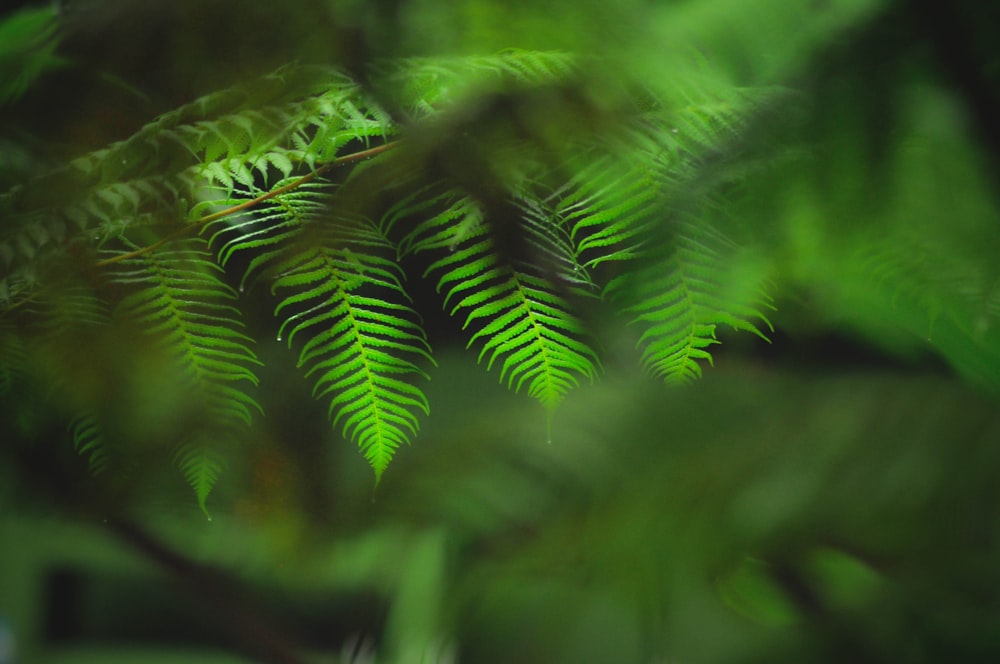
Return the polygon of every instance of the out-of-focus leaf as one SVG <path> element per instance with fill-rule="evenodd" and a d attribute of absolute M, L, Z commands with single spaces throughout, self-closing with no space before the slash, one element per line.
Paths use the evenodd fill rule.
<path fill-rule="evenodd" d="M 55 53 L 59 42 L 57 33 L 58 25 L 56 13 L 52 7 L 34 9 L 24 9 L 0 20 L 0 106 L 16 100 L 23 95 L 38 78 L 47 72 L 65 65 L 67 61 Z"/>

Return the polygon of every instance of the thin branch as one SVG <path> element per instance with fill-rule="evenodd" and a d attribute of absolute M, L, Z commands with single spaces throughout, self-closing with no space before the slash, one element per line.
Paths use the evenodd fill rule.
<path fill-rule="evenodd" d="M 113 257 L 99 261 L 94 266 L 100 268 L 142 255 L 151 252 L 188 233 L 202 224 L 204 220 L 199 221 L 179 229 L 169 234 L 160 240 L 152 244 L 124 254 L 119 254 Z"/>
<path fill-rule="evenodd" d="M 308 660 L 300 652 L 304 649 L 291 636 L 285 633 L 271 617 L 265 615 L 245 597 L 238 584 L 218 571 L 201 563 L 164 543 L 136 524 L 125 519 L 110 516 L 105 519 L 106 526 L 124 542 L 153 562 L 180 584 L 189 595 L 212 609 L 211 614 L 221 626 L 235 638 L 236 647 L 257 661 L 275 664 L 307 664 Z"/>
<path fill-rule="evenodd" d="M 237 213 L 298 188 L 334 168 L 351 164 L 368 159 L 399 145 L 400 141 L 396 140 L 362 151 L 342 156 L 285 185 L 254 198 L 204 217 L 181 228 L 152 244 L 130 252 L 96 262 L 96 267 L 103 267 L 149 253 L 205 224 Z"/>
<path fill-rule="evenodd" d="M 94 511 L 106 514 L 102 524 L 119 539 L 167 574 L 190 597 L 209 609 L 209 617 L 233 639 L 233 649 L 256 661 L 268 664 L 308 664 L 311 660 L 305 654 L 307 644 L 301 643 L 255 601 L 248 592 L 249 587 L 236 577 L 215 566 L 205 564 L 156 537 L 142 526 L 117 514 L 110 506 L 122 500 L 101 487 L 89 486 L 86 490 L 74 479 L 68 465 L 54 464 L 43 446 L 12 446 L 13 462 L 17 470 L 18 481 L 24 480 L 24 486 L 37 492 L 44 505 L 52 501 L 71 518 L 84 518 L 86 522 L 98 525 L 93 519 Z"/>

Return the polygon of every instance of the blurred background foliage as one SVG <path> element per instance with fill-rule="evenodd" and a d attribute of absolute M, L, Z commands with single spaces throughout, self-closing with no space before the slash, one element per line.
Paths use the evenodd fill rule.
<path fill-rule="evenodd" d="M 207 524 L 154 448 L 122 487 L 93 480 L 61 423 L 47 420 L 58 392 L 4 390 L 0 607 L 19 656 L 7 661 L 125 661 L 170 661 L 179 648 L 279 662 L 291 652 L 320 661 L 377 661 L 565 662 L 995 661 L 1000 651 L 997 391 L 1000 386 L 999 136 L 993 120 L 1000 114 L 1000 15 L 990 3 L 871 0 L 718 0 L 509 3 L 489 0 L 265 3 L 80 0 L 10 12 L 0 22 L 0 183 L 4 189 L 135 131 L 152 118 L 215 89 L 249 80 L 293 60 L 341 65 L 405 120 L 401 94 L 379 72 L 386 59 L 423 56 L 472 56 L 509 48 L 560 50 L 586 58 L 574 104 L 553 103 L 553 116 L 527 111 L 537 149 L 559 141 L 551 127 L 603 128 L 585 112 L 619 110 L 622 91 L 650 90 L 682 113 L 696 93 L 749 102 L 741 132 L 713 150 L 674 194 L 681 209 L 689 199 L 708 200 L 711 223 L 741 244 L 731 287 L 765 280 L 775 301 L 772 341 L 728 337 L 702 382 L 671 389 L 635 371 L 635 330 L 597 318 L 594 325 L 605 346 L 605 377 L 571 395 L 554 417 L 552 445 L 544 444 L 544 415 L 481 372 L 445 320 L 434 322 L 431 341 L 445 352 L 427 392 L 435 412 L 374 494 L 364 462 L 338 439 L 279 343 L 261 345 L 268 417 L 213 498 L 215 520 Z M 40 362 L 85 391 L 119 389 L 139 427 L 173 420 L 171 376 L 127 329 L 117 337 L 81 338 L 73 348 L 55 341 Z M 152 607 L 164 629 L 151 636 L 127 619 L 162 573 L 187 589 L 175 613 Z M 119 358 L 122 384 L 102 385 L 83 355 Z M 464 132 L 488 126 L 507 106 L 480 107 L 473 87 Z M 341 603 L 303 602 L 314 594 L 345 598 Z M 14 444 L 23 431 L 35 431 L 32 447 Z M 71 593 L 52 572 L 70 569 Z"/>

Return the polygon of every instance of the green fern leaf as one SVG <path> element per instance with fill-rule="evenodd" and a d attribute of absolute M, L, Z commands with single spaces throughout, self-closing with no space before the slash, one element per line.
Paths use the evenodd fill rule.
<path fill-rule="evenodd" d="M 652 217 L 660 200 L 660 190 L 655 181 L 656 175 L 643 165 L 624 165 L 606 156 L 593 159 L 589 165 L 578 172 L 570 183 L 571 191 L 560 199 L 554 211 L 570 229 L 569 236 L 579 263 L 591 269 L 606 261 L 634 259 L 638 253 Z"/>
<path fill-rule="evenodd" d="M 433 115 L 449 105 L 487 89 L 494 89 L 508 85 L 524 87 L 534 87 L 568 79 L 578 74 L 577 57 L 564 52 L 508 49 L 499 53 L 486 55 L 454 57 L 416 57 L 381 66 L 385 89 L 395 92 L 399 105 L 410 110 L 415 116 L 422 117 Z"/>
<path fill-rule="evenodd" d="M 311 335 L 300 351 L 299 366 L 308 366 L 307 376 L 315 377 L 314 396 L 330 398 L 329 413 L 334 427 L 340 426 L 344 437 L 357 444 L 375 472 L 377 483 L 400 445 L 409 443 L 418 430 L 418 413 L 429 413 L 428 401 L 421 390 L 404 379 L 414 375 L 427 376 L 416 362 L 423 360 L 433 362 L 422 328 L 414 321 L 418 315 L 404 303 L 408 299 L 400 280 L 402 274 L 396 262 L 377 254 L 391 252 L 392 246 L 365 220 L 340 220 L 313 228 L 308 247 L 299 242 L 297 251 L 278 265 L 273 290 L 289 292 L 276 308 L 275 314 L 284 319 L 278 335 L 292 345 L 296 337 Z"/>
<path fill-rule="evenodd" d="M 645 268 L 630 272 L 609 284 L 608 291 L 614 298 L 624 296 L 634 303 L 624 309 L 645 328 L 639 340 L 643 363 L 649 371 L 669 382 L 687 381 L 701 376 L 700 361 L 713 362 L 708 348 L 718 343 L 716 328 L 720 323 L 768 339 L 760 328 L 774 329 L 761 310 L 770 306 L 768 297 L 756 289 L 750 302 L 728 282 L 734 249 L 731 242 L 704 224 L 683 226 L 668 260 L 652 262 Z"/>
<path fill-rule="evenodd" d="M 62 282 L 54 284 L 45 292 L 37 295 L 24 309 L 37 317 L 34 331 L 37 339 L 42 338 L 48 341 L 58 337 L 68 344 L 72 342 L 71 336 L 86 328 L 96 329 L 107 325 L 109 321 L 109 311 L 106 303 L 100 299 L 95 291 L 83 283 Z"/>
<path fill-rule="evenodd" d="M 476 233 L 483 222 L 483 214 L 480 206 L 470 197 L 457 191 L 439 186 L 431 186 L 419 189 L 396 204 L 383 218 L 381 227 L 387 236 L 393 233 L 397 224 L 403 220 L 422 216 L 426 212 L 432 212 L 431 216 L 421 220 L 399 240 L 397 253 L 400 258 L 426 251 L 445 248 L 451 251 L 471 234 Z"/>
<path fill-rule="evenodd" d="M 246 252 L 253 254 L 241 278 L 241 288 L 255 275 L 280 259 L 285 249 L 307 222 L 317 218 L 328 210 L 330 196 L 328 192 L 329 184 L 317 179 L 269 199 L 254 209 L 230 215 L 208 225 L 207 230 L 211 231 L 209 243 L 218 247 L 219 262 L 225 267 L 234 256 Z M 195 208 L 196 213 L 204 208 L 233 206 L 264 193 L 256 189 L 250 189 L 243 200 L 230 196 L 220 200 L 206 202 Z M 295 179 L 283 179 L 276 182 L 267 193 L 280 190 Z"/>
<path fill-rule="evenodd" d="M 174 453 L 173 460 L 176 466 L 180 469 L 188 483 L 194 491 L 199 507 L 208 519 L 212 518 L 207 508 L 207 499 L 215 485 L 223 469 L 223 458 L 210 447 L 188 442 L 179 445 Z"/>
<path fill-rule="evenodd" d="M 438 291 L 446 290 L 444 305 L 452 316 L 461 310 L 465 312 L 464 330 L 474 323 L 483 325 L 469 338 L 468 347 L 483 341 L 479 362 L 487 357 L 487 371 L 499 360 L 501 381 L 506 381 L 509 388 L 519 392 L 526 384 L 528 394 L 550 409 L 555 407 L 569 390 L 579 384 L 581 378 L 594 379 L 599 361 L 593 350 L 581 340 L 585 331 L 563 296 L 547 280 L 513 268 L 502 261 L 497 254 L 487 225 L 481 223 L 462 234 L 466 237 L 460 246 L 429 266 L 426 273 L 442 272 L 437 284 Z M 453 234 L 462 222 L 457 216 L 445 214 L 437 217 L 453 226 Z"/>
<path fill-rule="evenodd" d="M 575 293 L 586 296 L 594 295 L 598 289 L 589 269 L 594 263 L 584 265 L 580 260 L 581 249 L 575 245 L 569 223 L 552 204 L 557 195 L 535 196 L 534 192 L 524 191 L 515 202 L 522 214 L 521 220 L 526 240 L 537 253 L 531 260 L 544 269 L 547 277 L 572 285 Z"/>
<path fill-rule="evenodd" d="M 74 448 L 79 455 L 88 457 L 88 463 L 91 474 L 95 476 L 99 475 L 106 471 L 109 460 L 107 449 L 99 420 L 94 414 L 84 414 L 76 418 L 71 422 L 70 427 Z"/>
<path fill-rule="evenodd" d="M 25 372 L 27 365 L 27 350 L 24 338 L 15 332 L 13 327 L 0 321 L 0 395 L 6 395 L 11 393 Z"/>
<path fill-rule="evenodd" d="M 253 341 L 241 332 L 240 311 L 230 303 L 236 299 L 236 293 L 219 279 L 221 269 L 214 263 L 203 239 L 194 238 L 175 242 L 131 256 L 127 250 L 136 248 L 127 244 L 123 250 L 107 252 L 109 256 L 121 258 L 112 267 L 112 282 L 137 289 L 125 297 L 118 306 L 118 314 L 134 321 L 156 340 L 158 347 L 176 358 L 178 373 L 185 387 L 204 409 L 205 427 L 213 432 L 233 430 L 250 424 L 253 412 L 261 412 L 260 406 L 240 384 L 257 385 L 258 379 L 251 367 L 260 364 L 248 345 Z M 202 504 L 218 472 L 205 462 L 200 461 L 197 472 L 183 468 Z"/>

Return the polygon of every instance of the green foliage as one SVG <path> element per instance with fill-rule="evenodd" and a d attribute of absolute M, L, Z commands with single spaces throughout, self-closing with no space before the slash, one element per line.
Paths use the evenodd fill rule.
<path fill-rule="evenodd" d="M 174 455 L 174 462 L 182 472 L 186 480 L 193 490 L 199 506 L 206 517 L 211 518 L 206 506 L 206 501 L 222 470 L 223 465 L 221 455 L 209 446 L 189 442 L 185 442 L 178 447 Z"/>
<path fill-rule="evenodd" d="M 839 2 L 814 18 L 776 1 L 760 12 L 721 2 L 762 28 L 803 23 L 799 38 L 768 50 L 764 38 L 690 6 L 649 10 L 649 35 L 679 41 L 659 60 L 575 43 L 581 52 L 508 48 L 493 54 L 419 55 L 386 47 L 366 66 L 293 63 L 163 112 L 143 126 L 36 176 L 26 176 L 1 195 L 0 302 L 4 333 L 0 369 L 5 389 L 42 375 L 67 385 L 71 403 L 58 415 L 70 421 L 74 444 L 98 468 L 145 436 L 167 445 L 203 507 L 231 446 L 249 434 L 262 410 L 255 390 L 263 374 L 256 350 L 274 338 L 286 342 L 337 432 L 358 446 L 379 480 L 399 447 L 413 442 L 431 406 L 420 383 L 432 375 L 435 308 L 428 308 L 412 281 L 429 278 L 447 318 L 458 318 L 467 348 L 513 392 L 526 392 L 550 413 L 576 385 L 599 378 L 605 338 L 589 321 L 614 317 L 635 328 L 639 363 L 668 383 L 698 378 L 720 340 L 720 326 L 767 338 L 773 299 L 766 286 L 775 278 L 828 294 L 843 307 L 863 283 L 873 310 L 896 301 L 909 331 L 934 328 L 939 350 L 961 369 L 993 381 L 995 361 L 977 369 L 977 358 L 994 358 L 995 276 L 985 261 L 963 262 L 982 233 L 978 222 L 944 249 L 936 235 L 919 228 L 908 237 L 890 220 L 887 233 L 839 242 L 828 220 L 852 215 L 865 204 L 844 193 L 810 222 L 795 209 L 823 210 L 814 182 L 826 166 L 808 123 L 793 121 L 802 101 L 780 86 L 796 58 L 822 47 L 876 5 Z M 64 350 L 84 320 L 90 336 L 111 338 L 138 329 L 167 378 L 147 378 L 144 384 L 187 394 L 159 403 L 165 418 L 182 422 L 175 430 L 112 426 L 122 402 L 100 388 L 117 380 L 117 357 L 97 356 L 93 389 L 54 362 L 23 360 L 44 355 L 31 330 L 68 330 L 55 345 Z M 893 195 L 891 220 L 915 213 L 921 200 Z M 8 19 L 3 29 L 46 36 L 48 28 L 19 28 L 21 18 Z M 45 40 L 27 51 L 44 59 L 52 54 Z M 899 161 L 917 170 L 925 163 L 907 152 Z M 918 133 L 923 119 L 914 116 L 903 129 Z M 109 319 L 85 313 L 88 309 L 115 312 Z"/>
<path fill-rule="evenodd" d="M 108 459 L 108 453 L 98 418 L 93 413 L 78 417 L 71 425 L 71 432 L 74 448 L 79 455 L 87 457 L 90 471 L 93 475 L 100 475 L 107 469 Z"/>
<path fill-rule="evenodd" d="M 596 356 L 588 346 L 574 338 L 582 334 L 582 325 L 570 312 L 570 306 L 546 280 L 513 270 L 498 260 L 491 240 L 480 227 L 449 255 L 434 262 L 428 271 L 445 270 L 438 282 L 438 290 L 447 289 L 444 306 L 454 305 L 448 312 L 453 315 L 461 310 L 468 310 L 463 328 L 482 320 L 486 323 L 471 336 L 469 345 L 483 339 L 479 360 L 489 355 L 488 368 L 499 358 L 503 357 L 500 378 L 517 391 L 528 381 L 528 393 L 548 407 L 554 407 L 567 390 L 578 383 L 577 376 L 595 377 Z"/>
<path fill-rule="evenodd" d="M 176 370 L 177 389 L 197 401 L 201 410 L 197 429 L 180 439 L 174 459 L 194 491 L 199 504 L 207 516 L 205 502 L 221 471 L 219 454 L 207 440 L 227 439 L 251 424 L 254 412 L 262 409 L 244 385 L 256 386 L 259 381 L 253 369 L 259 362 L 249 346 L 253 340 L 241 332 L 240 310 L 231 304 L 237 300 L 236 292 L 220 280 L 221 269 L 214 261 L 203 240 L 191 238 L 174 240 L 164 245 L 136 254 L 138 247 L 126 245 L 121 249 L 107 252 L 107 260 L 113 260 L 109 275 L 111 283 L 129 290 L 118 302 L 116 316 L 136 324 L 152 339 L 154 348 L 171 357 Z M 100 453 L 100 422 L 86 416 L 74 429 L 74 441 L 79 451 Z M 91 469 L 101 469 L 105 459 L 91 454 Z"/>
<path fill-rule="evenodd" d="M 0 20 L 0 106 L 15 101 L 25 93 L 36 79 L 48 71 L 63 66 L 65 61 L 56 54 L 58 39 L 56 35 L 58 25 L 53 8 L 38 9 L 24 9 Z"/>
<path fill-rule="evenodd" d="M 994 652 L 997 631 L 981 578 L 996 557 L 990 542 L 995 394 L 1000 389 L 999 134 L 995 132 L 997 56 L 987 11 L 966 2 L 727 0 L 508 3 L 497 0 L 293 3 L 276 10 L 230 2 L 130 3 L 90 0 L 0 18 L 0 433 L 14 485 L 39 482 L 87 514 L 130 512 L 177 489 L 202 511 L 260 535 L 253 552 L 269 549 L 312 590 L 320 577 L 297 563 L 329 536 L 336 551 L 316 556 L 317 570 L 346 564 L 352 587 L 403 585 L 383 633 L 387 661 L 407 660 L 454 626 L 464 656 L 476 661 L 779 661 L 925 659 Z M 698 389 L 680 389 L 714 363 L 719 366 Z M 104 83 L 141 100 L 129 111 Z M 99 30 L 89 53 L 75 40 Z"/>
<path fill-rule="evenodd" d="M 416 312 L 398 301 L 406 299 L 398 266 L 393 259 L 377 256 L 377 249 L 391 249 L 391 245 L 363 220 L 327 224 L 310 237 L 310 242 L 277 265 L 278 276 L 271 287 L 275 291 L 292 291 L 278 305 L 274 314 L 285 317 L 277 335 L 280 341 L 286 335 L 290 346 L 299 334 L 313 333 L 300 352 L 298 366 L 309 366 L 306 376 L 316 375 L 315 397 L 331 397 L 329 412 L 334 426 L 341 424 L 344 435 L 357 443 L 380 479 L 396 448 L 417 433 L 418 421 L 414 411 L 428 412 L 427 399 L 420 390 L 400 378 L 425 374 L 413 360 L 431 359 L 422 328 L 415 322 Z"/>
<path fill-rule="evenodd" d="M 203 405 L 199 423 L 174 443 L 174 457 L 202 506 L 222 469 L 222 447 L 209 441 L 238 437 L 260 407 L 248 389 L 258 385 L 253 339 L 243 332 L 238 293 L 223 280 L 234 279 L 241 293 L 262 280 L 276 297 L 277 338 L 299 349 L 298 365 L 314 383 L 314 397 L 329 400 L 330 422 L 359 447 L 380 479 L 398 446 L 411 442 L 430 404 L 414 381 L 434 359 L 419 317 L 404 288 L 403 259 L 423 261 L 425 275 L 434 278 L 448 316 L 458 316 L 488 370 L 498 365 L 500 380 L 551 409 L 580 381 L 598 377 L 599 355 L 577 311 L 580 298 L 600 298 L 604 276 L 593 272 L 606 262 L 630 263 L 661 221 L 666 191 L 690 175 L 699 155 L 738 134 L 742 111 L 707 92 L 676 109 L 644 94 L 640 102 L 613 109 L 618 127 L 605 135 L 577 119 L 571 142 L 559 147 L 536 117 L 543 101 L 568 120 L 585 110 L 603 126 L 607 109 L 589 109 L 561 86 L 578 81 L 582 70 L 565 54 L 509 50 L 494 56 L 444 59 L 420 58 L 382 65 L 379 84 L 419 123 L 405 132 L 361 87 L 339 71 L 291 64 L 253 84 L 213 93 L 161 116 L 128 138 L 76 159 L 66 168 L 9 191 L 0 203 L 14 222 L 0 246 L 8 266 L 1 293 L 10 312 L 47 285 L 49 274 L 80 275 L 80 257 L 107 275 L 97 292 L 114 307 L 116 320 L 141 328 L 176 365 L 177 381 Z M 639 317 L 675 316 L 677 299 L 694 303 L 668 344 L 646 343 L 644 360 L 668 381 L 695 376 L 715 320 L 753 331 L 754 303 L 726 301 L 713 292 L 712 266 L 694 253 L 679 251 L 668 272 L 649 264 L 658 293 L 643 295 Z M 456 178 L 458 143 L 444 148 L 420 138 L 420 126 L 453 142 L 448 126 L 482 95 L 511 95 L 515 124 L 487 107 L 477 122 L 495 127 L 476 148 L 507 156 L 484 169 L 482 181 Z M 105 461 L 100 418 L 92 413 L 79 416 L 73 429 L 76 448 L 99 470 Z M 399 198 L 376 223 L 367 211 L 378 205 L 368 180 Z M 395 135 L 405 140 L 374 163 L 346 170 L 367 153 L 388 150 Z M 526 251 L 509 253 L 507 237 L 524 237 Z M 67 195 L 39 203 L 54 182 Z M 684 344 L 693 349 L 681 363 L 672 361 Z M 451 160 L 441 172 L 433 166 L 444 157 Z"/>
<path fill-rule="evenodd" d="M 626 309 L 644 329 L 639 339 L 643 361 L 649 371 L 669 381 L 680 381 L 701 377 L 700 361 L 712 362 L 712 357 L 707 348 L 718 343 L 716 328 L 721 324 L 766 338 L 760 327 L 773 328 L 763 313 L 770 305 L 767 295 L 760 292 L 756 300 L 750 300 L 736 285 L 733 267 L 738 266 L 737 253 L 731 243 L 707 226 L 688 224 L 679 230 L 672 251 L 664 252 L 670 257 L 654 270 L 638 270 L 628 273 L 608 286 L 612 291 L 622 290 L 634 301 Z"/>
<path fill-rule="evenodd" d="M 220 280 L 221 269 L 215 263 L 202 240 L 174 240 L 165 246 L 134 254 L 137 249 L 110 251 L 108 260 L 116 260 L 111 270 L 111 283 L 136 289 L 123 297 L 118 305 L 118 316 L 135 322 L 154 340 L 154 344 L 175 356 L 183 389 L 194 391 L 205 406 L 212 425 L 224 428 L 251 424 L 252 412 L 261 408 L 240 384 L 257 385 L 259 381 L 251 367 L 259 363 L 248 345 L 252 340 L 241 332 L 240 311 L 230 303 L 237 299 L 236 293 Z"/>

